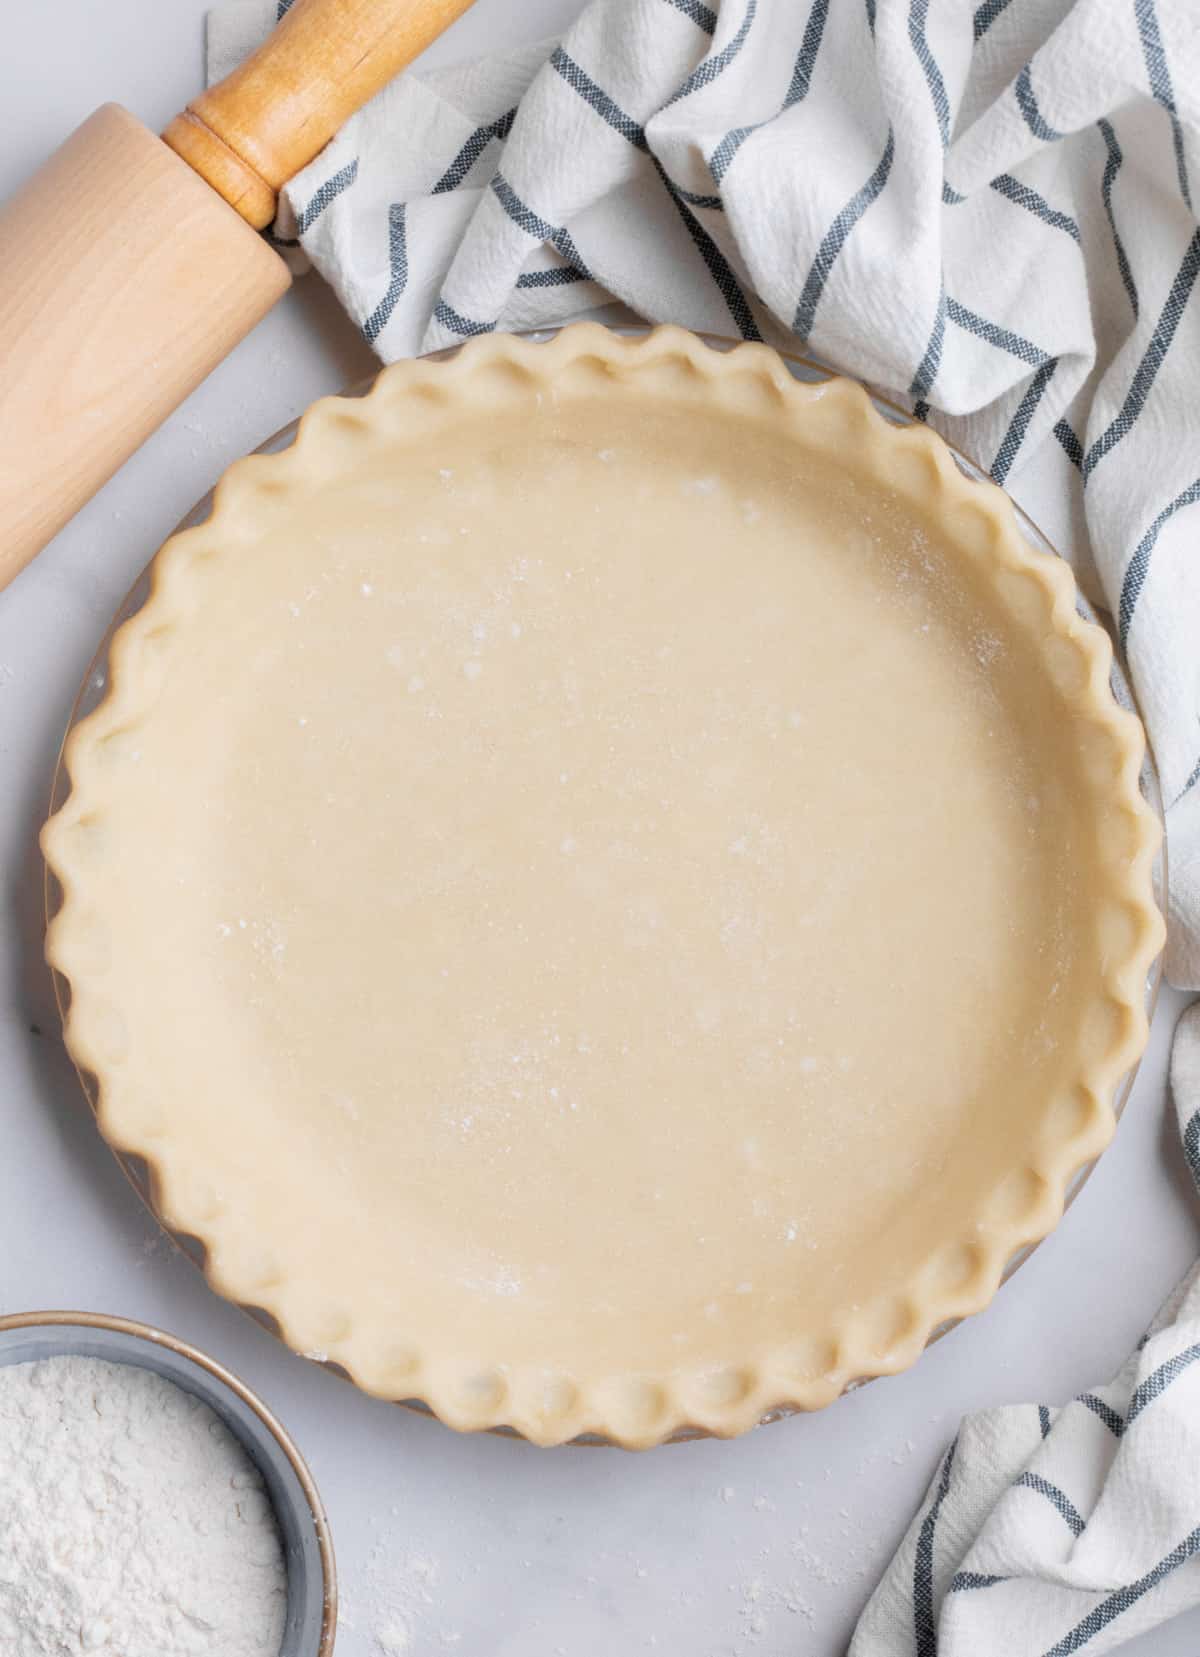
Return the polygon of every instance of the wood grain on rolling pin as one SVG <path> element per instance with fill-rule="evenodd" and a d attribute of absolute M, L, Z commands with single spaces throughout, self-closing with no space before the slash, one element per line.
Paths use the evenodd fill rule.
<path fill-rule="evenodd" d="M 158 138 L 117 105 L 105 105 L 82 125 L 0 214 L 0 243 L 5 278 L 0 289 L 0 360 L 5 368 L 0 403 L 0 587 L 6 583 L 272 306 L 291 282 L 286 265 L 240 216 Z"/>

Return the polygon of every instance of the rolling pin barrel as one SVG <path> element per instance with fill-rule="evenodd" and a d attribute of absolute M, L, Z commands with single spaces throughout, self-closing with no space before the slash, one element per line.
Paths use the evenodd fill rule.
<path fill-rule="evenodd" d="M 281 185 L 311 160 L 346 119 L 464 10 L 471 0 L 297 0 L 264 45 L 225 81 L 200 96 L 157 137 L 116 104 L 96 110 L 0 213 L 0 363 L 0 587 L 10 581 L 269 309 L 290 284 L 287 266 L 254 230 L 270 222 Z"/>
<path fill-rule="evenodd" d="M 5 280 L 0 292 L 0 361 L 5 365 L 0 404 L 0 587 L 13 577 L 258 321 L 290 285 L 286 264 L 218 195 L 152 133 L 117 105 L 106 105 L 84 122 L 0 214 L 0 242 Z"/>

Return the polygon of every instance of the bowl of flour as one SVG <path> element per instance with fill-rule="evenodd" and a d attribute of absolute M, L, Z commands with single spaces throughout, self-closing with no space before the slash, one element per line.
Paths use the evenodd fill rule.
<path fill-rule="evenodd" d="M 333 1555 L 323 1508 L 307 1467 L 282 1427 L 248 1388 L 206 1355 L 149 1326 L 89 1313 L 47 1312 L 0 1318 L 0 1650 L 8 1657 L 293 1657 L 331 1657 L 337 1602 Z"/>

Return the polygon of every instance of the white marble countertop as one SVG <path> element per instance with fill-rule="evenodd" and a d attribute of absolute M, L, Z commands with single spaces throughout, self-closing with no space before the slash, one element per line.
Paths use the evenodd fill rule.
<path fill-rule="evenodd" d="M 1114 1371 L 1197 1250 L 1197 1218 L 1164 1093 L 1167 1040 L 1182 998 L 1163 994 L 1149 1052 L 1116 1141 L 1055 1235 L 1036 1252 L 989 1309 L 930 1350 L 912 1373 L 866 1387 L 819 1415 L 785 1421 L 732 1443 L 702 1442 L 634 1456 L 603 1448 L 542 1451 L 491 1436 L 466 1437 L 367 1398 L 288 1352 L 206 1288 L 197 1270 L 165 1242 L 98 1137 L 61 1044 L 42 951 L 41 865 L 36 843 L 64 724 L 78 683 L 116 605 L 162 539 L 226 466 L 314 399 L 371 371 L 369 354 L 315 276 L 302 282 L 10 589 L 0 595 L 0 828 L 6 910 L 0 964 L 0 1083 L 5 1131 L 0 1166 L 0 1311 L 62 1306 L 108 1311 L 155 1322 L 206 1348 L 257 1388 L 299 1440 L 326 1500 L 334 1532 L 343 1601 L 338 1657 L 429 1657 L 452 1650 L 464 1657 L 609 1657 L 654 1650 L 676 1657 L 836 1657 L 963 1411 L 1005 1400 L 1059 1401 Z M 63 0 L 60 5 L 11 7 L 0 64 L 0 196 L 7 195 L 95 104 L 113 97 L 158 127 L 200 84 L 203 1 Z M 579 0 L 482 0 L 429 55 L 443 62 L 551 32 L 577 12 Z M 1200 1613 L 1127 1649 L 1141 1657 L 1183 1657 L 1200 1647 Z"/>

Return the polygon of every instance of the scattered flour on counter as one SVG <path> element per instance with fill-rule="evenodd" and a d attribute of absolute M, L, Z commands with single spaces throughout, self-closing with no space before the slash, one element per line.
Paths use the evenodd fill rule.
<path fill-rule="evenodd" d="M 730 1586 L 738 1601 L 739 1633 L 755 1645 L 771 1632 L 778 1613 L 783 1612 L 788 1618 L 799 1617 L 811 1625 L 815 1622 L 816 1611 L 797 1581 L 790 1581 L 782 1585 L 767 1581 L 762 1575 L 753 1574 Z M 735 1634 L 734 1654 L 740 1657 L 743 1647 Z M 789 1635 L 789 1645 L 795 1637 Z"/>
<path fill-rule="evenodd" d="M 241 1447 L 208 1406 L 164 1378 L 132 1366 L 90 1358 L 57 1357 L 0 1369 L 0 1650 L 13 1657 L 279 1657 L 286 1607 L 286 1575 L 278 1529 L 261 1480 Z"/>
<path fill-rule="evenodd" d="M 568 1569 L 570 1605 L 554 1603 L 550 1628 L 540 1620 L 553 1582 L 562 1583 L 562 1569 L 547 1551 L 522 1551 L 536 1540 L 531 1533 L 507 1533 L 502 1525 L 465 1548 L 461 1538 L 449 1540 L 440 1558 L 430 1550 L 428 1532 L 415 1552 L 411 1516 L 394 1507 L 376 1522 L 376 1539 L 362 1563 L 351 1612 L 344 1593 L 338 1627 L 356 1631 L 370 1657 L 450 1657 L 512 1644 L 515 1627 L 500 1615 L 490 1626 L 492 1639 L 479 1643 L 476 1619 L 488 1603 L 480 1580 L 503 1574 L 510 1579 L 522 1566 L 543 1608 L 535 1615 L 519 1615 L 520 1649 L 567 1657 L 608 1630 L 616 1605 L 626 1639 L 605 1641 L 604 1649 L 722 1652 L 725 1657 L 765 1657 L 781 1651 L 805 1652 L 831 1615 L 844 1616 L 846 1603 L 864 1600 L 871 1581 L 884 1567 L 885 1539 L 863 1531 L 845 1509 L 828 1512 L 823 1520 L 796 1524 L 793 1506 L 810 1507 L 810 1498 L 729 1485 L 712 1485 L 708 1494 L 727 1536 L 730 1577 L 712 1582 L 714 1600 L 693 1591 L 694 1581 L 657 1557 L 624 1546 L 610 1551 L 592 1538 Z M 870 1473 L 883 1477 L 896 1457 L 882 1452 L 863 1458 L 858 1483 Z M 710 1609 L 709 1639 L 698 1645 L 693 1635 L 699 1604 Z M 453 1607 L 468 1619 L 457 1626 L 446 1621 Z M 574 1637 L 566 1647 L 551 1642 L 570 1628 Z M 748 1525 L 749 1514 L 772 1516 L 767 1524 Z M 765 1545 L 745 1547 L 756 1529 Z M 796 1479 L 796 1490 L 806 1490 L 811 1481 Z M 529 1611 L 527 1599 L 514 1602 Z"/>
<path fill-rule="evenodd" d="M 365 1623 L 377 1657 L 423 1657 L 437 1650 L 453 1650 L 463 1638 L 458 1630 L 436 1625 L 439 1561 L 427 1553 L 403 1553 L 397 1545 L 396 1532 L 382 1526 L 383 1533 L 367 1554 L 363 1585 L 366 1602 L 358 1608 L 365 1613 Z M 339 1626 L 360 1627 L 348 1616 L 339 1616 Z"/>

